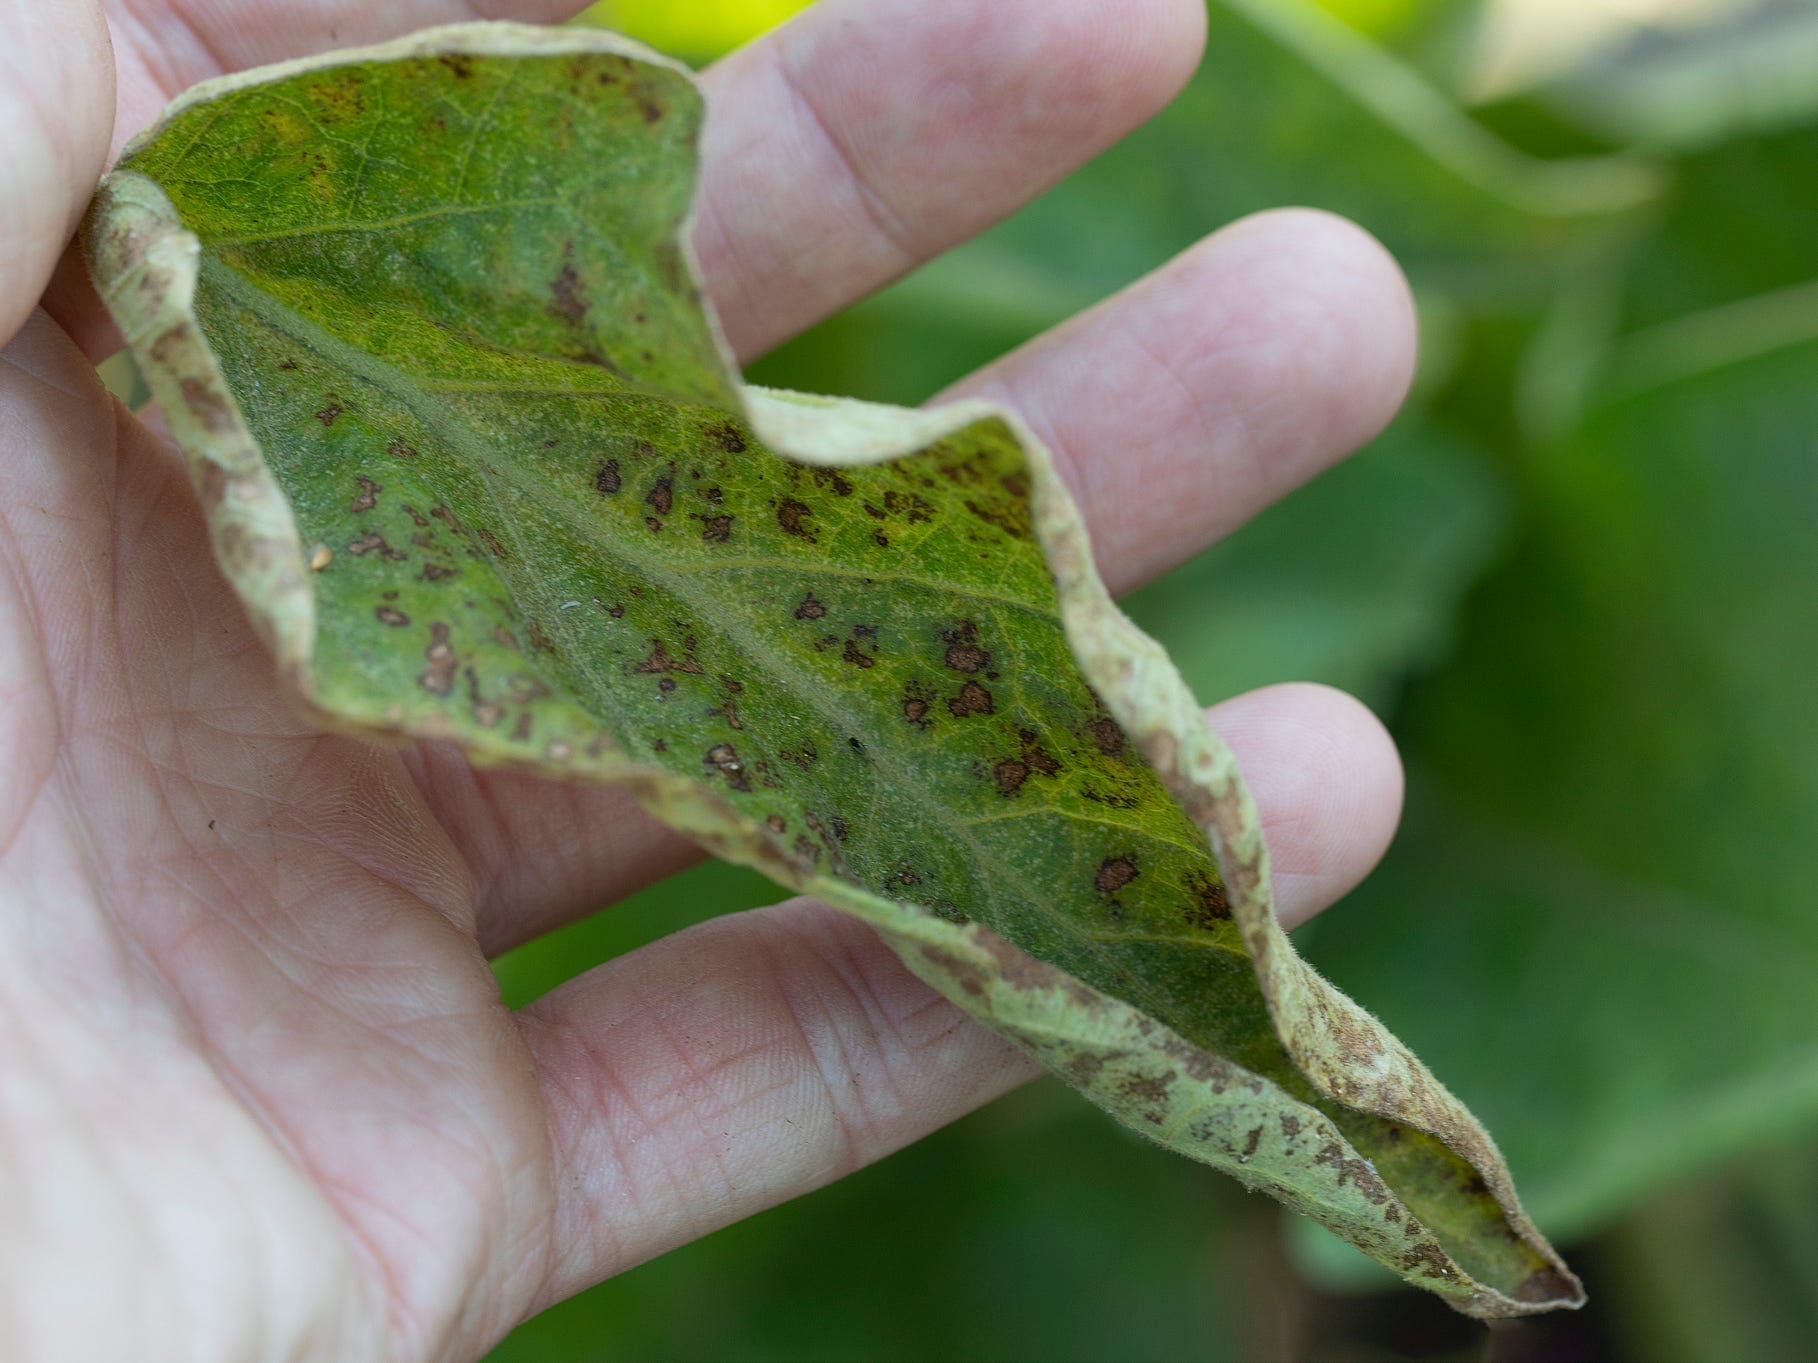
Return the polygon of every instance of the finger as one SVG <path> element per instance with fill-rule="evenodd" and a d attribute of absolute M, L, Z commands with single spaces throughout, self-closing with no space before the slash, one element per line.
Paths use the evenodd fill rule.
<path fill-rule="evenodd" d="M 1209 711 L 1209 720 L 1232 750 L 1258 808 L 1270 857 L 1277 916 L 1290 929 L 1331 906 L 1358 885 L 1383 857 L 1399 824 L 1405 779 L 1395 745 L 1378 719 L 1355 698 L 1329 687 L 1298 683 L 1263 688 L 1224 702 Z"/>
<path fill-rule="evenodd" d="M 537 1309 L 666 1250 L 848 1174 L 1034 1076 L 1034 1065 L 914 977 L 866 925 L 824 905 L 796 900 L 704 923 L 598 968 L 552 993 L 521 1014 L 547 1102 L 558 1194 L 551 1270 Z"/>
<path fill-rule="evenodd" d="M 828 1183 L 932 1131 L 1032 1074 L 1032 1065 L 915 978 L 865 925 L 824 906 L 799 901 L 714 920 L 609 963 L 558 989 L 522 1014 L 548 1102 L 559 1190 L 552 1277 L 543 1290 L 544 1304 L 723 1225 Z M 1284 917 L 1305 918 L 1348 889 L 1381 855 L 1400 805 L 1400 767 L 1380 726 L 1354 701 L 1324 687 L 1288 686 L 1258 692 L 1214 710 L 1213 720 L 1232 742 L 1261 805 Z"/>
<path fill-rule="evenodd" d="M 1100 569 L 1115 592 L 1123 592 L 1189 557 L 1374 436 L 1398 409 L 1413 375 L 1417 337 L 1410 293 L 1400 270 L 1373 238 L 1343 219 L 1305 209 L 1256 214 L 1215 234 L 1130 288 L 963 381 L 936 401 L 962 396 L 991 398 L 1020 412 L 1053 453 L 1088 522 Z"/>
<path fill-rule="evenodd" d="M 0 346 L 10 339 L 38 303 L 58 259 L 75 230 L 101 168 L 113 115 L 112 67 L 105 24 L 93 0 L 46 6 L 39 0 L 0 0 L 0 116 Z"/>
<path fill-rule="evenodd" d="M 747 360 L 998 220 L 1143 122 L 1173 97 L 1198 63 L 1206 19 L 1200 0 L 1128 0 L 1110 21 L 1100 0 L 1001 0 L 989 5 L 928 5 L 922 0 L 824 0 L 798 19 L 722 61 L 705 75 L 709 103 L 695 244 L 707 287 L 734 351 Z"/>

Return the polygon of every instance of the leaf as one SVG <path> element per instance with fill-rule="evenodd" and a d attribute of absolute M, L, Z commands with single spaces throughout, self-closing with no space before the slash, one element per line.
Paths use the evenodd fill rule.
<path fill-rule="evenodd" d="M 1266 1189 L 1469 1313 L 1503 1316 L 1579 1304 L 1581 1289 L 1524 1216 L 1490 1139 L 1409 1052 L 1300 962 L 1274 920 L 1262 833 L 1233 765 L 1164 654 L 1115 609 L 1095 573 L 1078 512 L 1017 417 L 977 403 L 921 412 L 738 388 L 682 248 L 702 107 L 681 69 L 600 32 L 474 25 L 234 77 L 180 98 L 104 184 L 86 231 L 92 269 L 192 465 L 223 569 L 270 640 L 282 675 L 323 722 L 358 733 L 450 739 L 479 761 L 626 785 L 648 809 L 711 849 L 872 922 L 913 969 L 1143 1134 Z"/>

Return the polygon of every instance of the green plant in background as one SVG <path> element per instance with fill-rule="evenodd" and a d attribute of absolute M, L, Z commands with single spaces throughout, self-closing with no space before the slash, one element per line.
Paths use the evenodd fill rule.
<path fill-rule="evenodd" d="M 1159 121 L 998 230 L 795 343 L 757 369 L 759 380 L 910 403 L 1244 212 L 1307 202 L 1353 215 L 1391 246 L 1416 284 L 1426 328 L 1425 370 L 1407 414 L 1377 445 L 1130 603 L 1206 697 L 1290 677 L 1328 680 L 1365 694 L 1391 721 L 1410 764 L 1410 819 L 1395 851 L 1349 906 L 1296 935 L 1325 972 L 1374 1004 L 1490 1122 L 1542 1223 L 1587 1246 L 1595 1307 L 1619 1354 L 1664 1357 L 1786 1357 L 1818 1329 L 1818 1206 L 1799 1147 L 1818 1121 L 1818 924 L 1803 858 L 1818 820 L 1818 719 L 1809 698 L 1818 642 L 1818 397 L 1818 136 L 1812 67 L 1787 67 L 1815 32 L 1799 7 L 1757 6 L 1679 41 L 1606 54 L 1534 91 L 1468 113 L 1452 94 L 1477 7 L 1417 0 L 1362 10 L 1281 1 L 1211 6 L 1209 58 L 1192 87 Z M 1080 1122 L 1038 1089 L 840 1186 L 665 1258 L 528 1325 L 497 1357 L 1243 1357 L 1379 1338 L 1345 1300 L 1232 1265 L 1267 1256 L 1268 1227 L 1172 1167 Z M 500 974 L 514 998 L 687 919 L 701 897 L 683 887 L 508 958 Z M 1301 1269 L 1323 1284 L 1363 1281 L 1308 1240 L 1288 1238 Z M 1685 1180 L 1741 1159 L 1751 1172 L 1681 1191 Z M 1004 1168 L 1010 1127 L 1033 1171 L 1025 1184 Z M 1102 1194 L 1086 1205 L 1040 1184 L 1041 1179 Z M 1435 1324 L 1430 1349 L 1470 1347 Z M 1152 1206 L 1140 1229 L 1123 1220 L 1133 1202 Z M 1330 20 L 1365 17 L 1367 37 Z M 685 1303 L 722 1302 L 711 1321 Z"/>

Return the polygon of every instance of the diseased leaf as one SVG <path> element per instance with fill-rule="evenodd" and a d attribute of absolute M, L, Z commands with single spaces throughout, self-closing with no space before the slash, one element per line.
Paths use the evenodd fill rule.
<path fill-rule="evenodd" d="M 478 761 L 627 785 L 648 808 L 715 851 L 863 917 L 923 976 L 1141 1133 L 1269 1191 L 1465 1311 L 1490 1317 L 1578 1304 L 1580 1287 L 1525 1218 L 1490 1139 L 1416 1059 L 1300 961 L 1275 922 L 1259 823 L 1231 762 L 1169 661 L 1107 599 L 1075 507 L 1016 416 L 974 403 L 927 413 L 738 388 L 684 254 L 701 100 L 681 69 L 602 33 L 479 24 L 237 77 L 193 90 L 130 150 L 103 188 L 86 233 L 93 270 L 191 462 L 224 570 L 271 641 L 284 677 L 326 723 L 358 732 L 452 739 Z"/>

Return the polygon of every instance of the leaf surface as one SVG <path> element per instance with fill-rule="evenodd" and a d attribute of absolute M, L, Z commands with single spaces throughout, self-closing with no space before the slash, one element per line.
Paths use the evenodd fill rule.
<path fill-rule="evenodd" d="M 1579 1303 L 1579 1285 L 1526 1219 L 1490 1138 L 1409 1052 L 1301 962 L 1274 920 L 1262 832 L 1232 762 L 1164 653 L 1115 609 L 1095 572 L 1080 518 L 1041 448 L 1013 414 L 972 403 L 926 413 L 739 387 L 684 252 L 701 99 L 681 69 L 603 33 L 478 24 L 234 77 L 180 98 L 105 183 L 86 231 L 92 269 L 193 467 L 220 560 L 299 696 L 327 723 L 359 733 L 450 739 L 479 761 L 628 786 L 647 808 L 716 851 L 872 922 L 913 969 L 1136 1130 L 1272 1193 L 1467 1312 L 1503 1316 Z"/>

